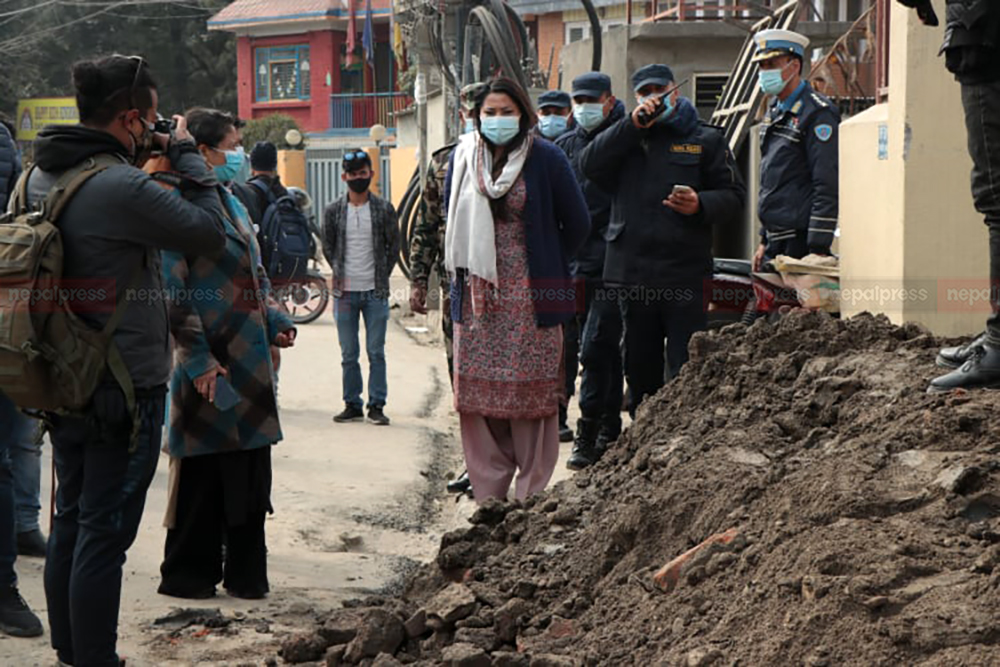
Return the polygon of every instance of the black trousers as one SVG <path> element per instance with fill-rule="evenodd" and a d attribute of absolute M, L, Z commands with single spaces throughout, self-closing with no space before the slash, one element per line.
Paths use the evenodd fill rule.
<path fill-rule="evenodd" d="M 1000 80 L 989 84 L 962 84 L 962 97 L 968 136 L 968 149 L 974 165 L 972 175 L 972 192 L 976 209 L 983 215 L 990 231 L 990 267 L 992 316 L 987 321 L 987 334 L 991 344 L 1000 346 Z"/>
<path fill-rule="evenodd" d="M 588 278 L 581 277 L 577 279 L 576 286 L 578 290 L 582 287 L 583 291 L 583 304 L 578 300 L 578 312 L 574 314 L 573 318 L 563 325 L 564 346 L 565 394 L 567 400 L 575 394 L 576 381 L 580 371 L 581 340 L 588 313 L 598 281 Z"/>
<path fill-rule="evenodd" d="M 118 667 L 116 648 L 122 578 L 126 552 L 135 540 L 143 512 L 147 491 L 153 479 L 159 457 L 166 387 L 137 393 L 137 405 L 141 420 L 138 440 L 130 453 L 132 421 L 125 408 L 125 400 L 118 386 L 99 388 L 85 417 L 53 417 L 50 434 L 57 477 L 56 515 L 48 546 L 44 578 L 52 645 L 63 663 L 86 667 Z"/>
<path fill-rule="evenodd" d="M 688 345 L 693 334 L 706 328 L 707 318 L 700 288 L 683 286 L 674 288 L 627 288 L 619 291 L 624 332 L 624 368 L 629 387 L 629 412 L 634 418 L 636 409 L 646 397 L 655 394 L 665 383 L 664 343 L 666 339 L 666 361 L 671 377 L 675 377 L 688 359 Z"/>
<path fill-rule="evenodd" d="M 589 419 L 599 420 L 614 431 L 620 430 L 620 418 L 623 384 L 623 369 L 621 349 L 622 335 L 622 315 L 614 290 L 605 289 L 600 279 L 589 279 L 587 293 L 588 297 L 586 317 L 583 328 L 580 358 L 582 369 L 579 401 L 582 417 Z"/>
<path fill-rule="evenodd" d="M 184 458 L 181 463 L 175 525 L 167 534 L 160 592 L 187 598 L 202 591 L 211 590 L 221 581 L 227 590 L 243 595 L 259 596 L 269 591 L 266 566 L 265 517 L 270 508 L 271 466 L 271 447 Z"/>

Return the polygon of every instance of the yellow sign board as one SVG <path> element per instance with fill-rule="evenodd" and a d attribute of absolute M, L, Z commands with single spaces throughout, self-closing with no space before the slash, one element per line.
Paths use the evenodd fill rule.
<path fill-rule="evenodd" d="M 47 98 L 25 99 L 19 101 L 17 112 L 17 140 L 22 141 L 31 141 L 35 139 L 38 132 L 46 126 L 54 124 L 69 125 L 79 123 L 79 117 L 75 99 L 70 97 L 67 98 Z"/>

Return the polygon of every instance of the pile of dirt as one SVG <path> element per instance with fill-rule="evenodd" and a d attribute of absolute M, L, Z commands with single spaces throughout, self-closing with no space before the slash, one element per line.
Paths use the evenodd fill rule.
<path fill-rule="evenodd" d="M 478 510 L 469 529 L 445 535 L 436 561 L 419 572 L 401 598 L 368 600 L 359 608 L 338 612 L 314 642 L 312 660 L 327 650 L 327 664 L 618 665 L 981 665 L 1000 661 L 1000 478 L 1000 395 L 990 392 L 943 396 L 925 394 L 939 341 L 915 324 L 897 328 L 882 317 L 860 316 L 843 322 L 820 313 L 793 313 L 773 325 L 764 322 L 698 335 L 692 342 L 692 357 L 679 378 L 642 406 L 636 421 L 597 466 L 523 504 L 488 503 Z M 330 623 L 350 626 L 343 633 L 330 631 Z M 686 555 L 714 536 L 712 544 Z"/>

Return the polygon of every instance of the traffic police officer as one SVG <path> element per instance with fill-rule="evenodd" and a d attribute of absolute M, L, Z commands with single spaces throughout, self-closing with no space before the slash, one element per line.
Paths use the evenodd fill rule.
<path fill-rule="evenodd" d="M 577 76 L 572 82 L 573 112 L 577 127 L 559 137 L 556 143 L 567 154 L 587 202 L 591 220 L 591 231 L 587 241 L 574 258 L 571 267 L 578 284 L 584 287 L 584 308 L 575 321 L 580 333 L 579 360 L 582 367 L 579 401 L 581 417 L 578 421 L 574 447 L 566 466 L 572 470 L 580 470 L 596 462 L 610 443 L 617 440 L 621 431 L 621 400 L 623 388 L 623 372 L 620 348 L 622 336 L 621 316 L 618 303 L 602 286 L 607 243 L 605 238 L 611 215 L 612 197 L 590 181 L 583 172 L 581 164 L 582 153 L 600 134 L 626 117 L 624 104 L 613 96 L 611 77 L 598 71 Z M 576 374 L 577 349 L 567 341 L 567 376 Z M 604 293 L 600 299 L 595 298 L 599 291 Z"/>
<path fill-rule="evenodd" d="M 561 90 L 550 90 L 539 95 L 537 102 L 537 114 L 539 120 L 534 130 L 537 135 L 553 142 L 570 128 L 569 123 L 571 107 L 571 97 Z M 577 321 L 574 319 L 564 325 L 565 394 L 567 402 L 575 392 L 575 383 L 577 375 L 580 333 L 580 327 Z M 561 404 L 559 408 L 559 434 L 561 442 L 569 442 L 574 440 L 573 432 L 568 423 L 568 406 Z"/>
<path fill-rule="evenodd" d="M 829 99 L 815 92 L 803 77 L 804 59 L 809 40 L 804 36 L 788 30 L 765 30 L 755 36 L 758 50 L 753 60 L 760 66 L 759 81 L 762 91 L 774 98 L 760 131 L 762 152 L 758 214 L 762 224 L 761 243 L 754 257 L 754 268 L 759 270 L 763 263 L 779 255 L 800 258 L 811 253 L 826 255 L 830 253 L 838 218 L 838 148 L 840 113 Z"/>
<path fill-rule="evenodd" d="M 553 90 L 542 93 L 537 99 L 537 113 L 539 120 L 537 127 L 538 134 L 548 140 L 553 141 L 569 129 L 571 106 L 571 100 L 568 94 L 559 90 Z"/>

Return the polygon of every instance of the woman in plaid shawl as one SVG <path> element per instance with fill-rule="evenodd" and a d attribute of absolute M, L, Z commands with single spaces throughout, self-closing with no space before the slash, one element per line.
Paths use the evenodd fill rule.
<path fill-rule="evenodd" d="M 282 439 L 278 417 L 273 349 L 292 346 L 296 329 L 270 296 L 270 286 L 260 260 L 260 252 L 247 210 L 223 187 L 218 188 L 228 213 L 225 249 L 214 257 L 188 257 L 164 252 L 164 268 L 171 307 L 171 326 L 176 346 L 175 369 L 171 385 L 171 409 L 168 445 L 171 461 L 171 500 L 160 593 L 183 598 L 211 598 L 220 580 L 231 596 L 254 599 L 264 597 L 269 589 L 266 570 L 265 515 L 271 511 L 271 446 Z M 219 111 L 196 109 L 187 113 L 188 128 L 220 182 L 231 182 L 245 160 L 232 116 Z"/>

